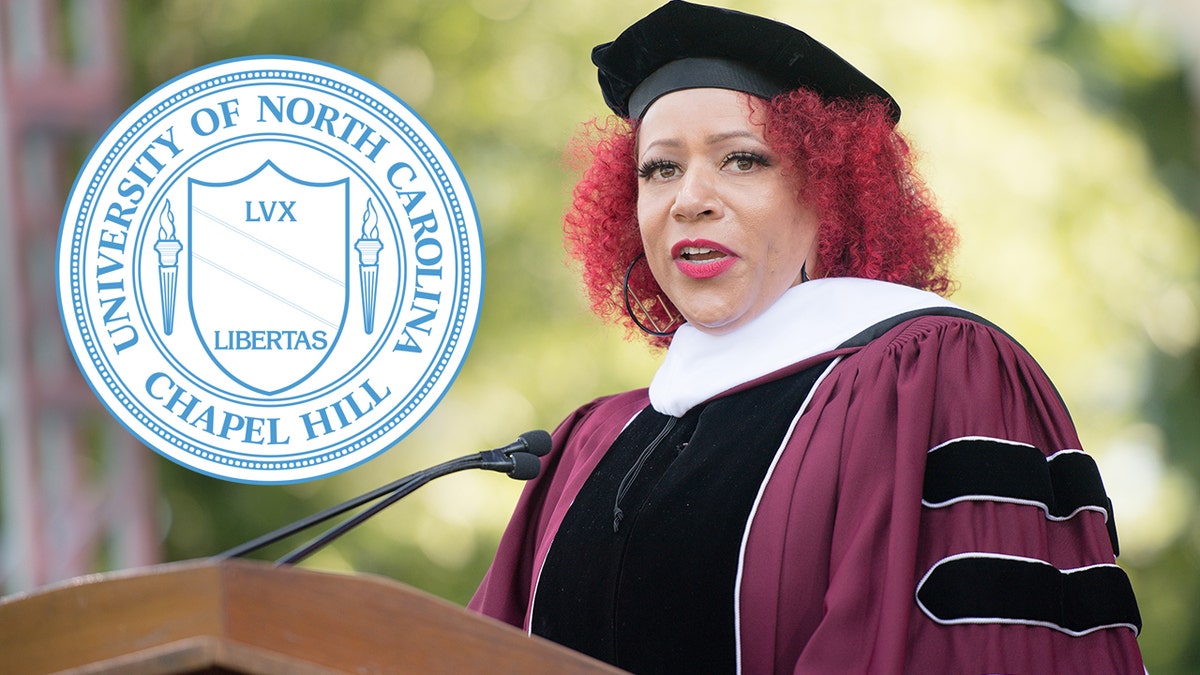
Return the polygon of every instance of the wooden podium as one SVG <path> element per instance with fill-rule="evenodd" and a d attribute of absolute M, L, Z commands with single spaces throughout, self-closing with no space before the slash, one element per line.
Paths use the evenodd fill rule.
<path fill-rule="evenodd" d="M 80 578 L 0 600 L 0 671 L 7 673 L 49 673 L 145 675 L 192 673 L 312 674 L 341 673 L 510 673 L 514 674 L 620 673 L 610 666 L 393 581 L 375 576 L 332 574 L 241 560 L 215 562 L 201 560 Z"/>

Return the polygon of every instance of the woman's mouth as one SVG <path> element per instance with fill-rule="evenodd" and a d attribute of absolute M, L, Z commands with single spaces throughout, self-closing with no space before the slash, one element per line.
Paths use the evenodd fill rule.
<path fill-rule="evenodd" d="M 737 257 L 725 248 L 710 242 L 694 242 L 687 241 L 678 243 L 673 247 L 672 254 L 677 268 L 685 275 L 695 279 L 705 279 L 714 277 L 724 272 L 737 261 Z"/>

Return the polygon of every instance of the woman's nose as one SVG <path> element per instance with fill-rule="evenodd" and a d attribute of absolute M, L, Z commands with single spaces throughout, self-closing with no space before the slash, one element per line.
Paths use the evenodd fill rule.
<path fill-rule="evenodd" d="M 723 208 L 716 187 L 715 178 L 702 170 L 693 169 L 686 172 L 679 182 L 671 212 L 672 217 L 687 221 L 722 217 Z"/>

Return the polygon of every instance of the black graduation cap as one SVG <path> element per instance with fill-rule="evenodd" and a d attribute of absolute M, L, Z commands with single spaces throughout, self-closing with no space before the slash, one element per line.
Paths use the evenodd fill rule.
<path fill-rule="evenodd" d="M 901 112 L 897 103 L 885 90 L 831 50 L 799 30 L 779 22 L 741 12 L 672 0 L 623 31 L 614 41 L 594 47 L 591 60 L 598 68 L 599 83 L 607 105 L 620 116 L 640 118 L 650 103 L 666 93 L 688 88 L 713 87 L 741 91 L 766 98 L 800 87 L 811 89 L 826 98 L 862 99 L 874 95 L 889 102 L 893 122 L 899 122 Z"/>

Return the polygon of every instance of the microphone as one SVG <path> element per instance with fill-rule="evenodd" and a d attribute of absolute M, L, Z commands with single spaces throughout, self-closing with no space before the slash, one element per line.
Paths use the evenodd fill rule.
<path fill-rule="evenodd" d="M 543 430 L 533 430 L 521 434 L 514 442 L 502 447 L 480 453 L 481 461 L 480 468 L 502 472 L 517 480 L 528 480 L 537 476 L 540 471 L 540 458 L 549 453 L 552 447 L 551 435 Z"/>
<path fill-rule="evenodd" d="M 550 434 L 543 430 L 531 430 L 520 435 L 514 442 L 496 450 L 508 455 L 518 452 L 525 452 L 541 458 L 548 454 L 553 446 Z"/>
<path fill-rule="evenodd" d="M 457 458 L 420 471 L 302 519 L 215 555 L 216 559 L 241 557 L 360 506 L 382 498 L 379 502 L 341 523 L 314 540 L 276 561 L 276 564 L 293 564 L 299 562 L 362 522 L 436 478 L 463 470 L 475 468 L 501 472 L 517 480 L 530 480 L 540 474 L 540 458 L 549 452 L 552 444 L 550 435 L 541 429 L 522 433 L 516 441 L 505 446 Z"/>
<path fill-rule="evenodd" d="M 513 468 L 507 473 L 512 479 L 525 481 L 533 479 L 539 475 L 541 466 L 539 456 L 535 454 L 526 452 L 519 452 L 513 454 L 511 458 L 514 464 Z"/>

